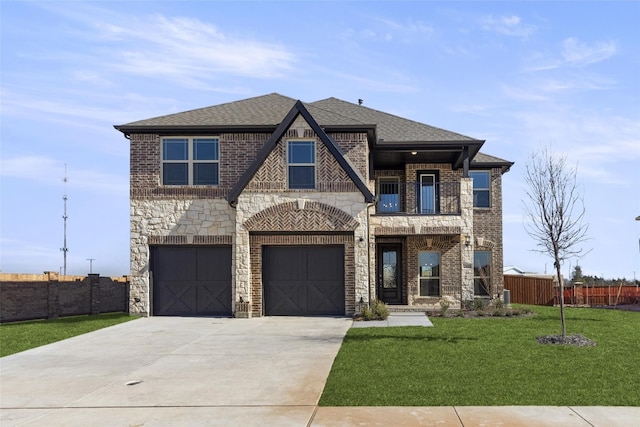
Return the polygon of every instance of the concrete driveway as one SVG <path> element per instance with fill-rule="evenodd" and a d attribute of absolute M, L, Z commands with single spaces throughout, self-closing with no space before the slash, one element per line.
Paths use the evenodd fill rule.
<path fill-rule="evenodd" d="M 331 366 L 346 332 L 353 322 L 347 318 L 270 317 L 251 319 L 154 317 L 139 319 L 0 359 L 1 426 L 25 425 L 34 426 L 173 426 L 177 425 L 248 426 L 254 425 L 305 426 L 313 416 Z"/>
<path fill-rule="evenodd" d="M 0 426 L 7 426 L 279 426 L 314 427 L 335 426 L 434 426 L 469 427 L 504 426 L 623 427 L 639 425 L 640 407 L 335 407 L 316 407 L 331 366 L 352 320 L 345 318 L 302 318 L 274 317 L 242 319 L 154 317 L 139 319 L 0 359 Z M 385 322 L 366 322 L 355 327 L 396 326 L 430 326 L 425 316 L 400 316 Z"/>

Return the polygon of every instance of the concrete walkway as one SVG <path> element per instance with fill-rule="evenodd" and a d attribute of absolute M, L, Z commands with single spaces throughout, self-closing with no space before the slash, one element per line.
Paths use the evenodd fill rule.
<path fill-rule="evenodd" d="M 583 407 L 579 408 L 553 407 L 317 407 L 318 402 L 335 356 L 352 321 L 345 318 L 305 318 L 273 317 L 243 319 L 154 317 L 139 319 L 0 359 L 0 425 L 5 426 L 222 426 L 461 426 L 595 426 L 610 427 L 639 425 L 640 408 Z M 393 314 L 387 324 L 407 323 L 410 318 Z"/>
<path fill-rule="evenodd" d="M 414 326 L 434 327 L 432 323 L 424 313 L 416 312 L 395 312 L 390 314 L 386 320 L 372 321 L 354 321 L 352 327 L 355 328 L 380 327 Z"/>

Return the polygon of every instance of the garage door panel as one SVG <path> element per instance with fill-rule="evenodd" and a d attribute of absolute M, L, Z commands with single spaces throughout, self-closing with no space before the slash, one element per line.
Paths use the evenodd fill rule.
<path fill-rule="evenodd" d="M 344 315 L 344 288 L 335 286 L 334 283 L 320 282 L 312 282 L 314 281 L 308 283 L 307 290 L 307 299 L 308 309 L 311 314 L 335 314 L 338 312 Z"/>
<path fill-rule="evenodd" d="M 298 314 L 305 308 L 305 304 L 307 297 L 307 293 L 305 287 L 299 285 L 299 282 L 283 281 L 271 281 L 265 294 L 265 306 L 269 308 L 266 312 L 267 315 L 277 314 L 284 315 L 291 315 Z"/>
<path fill-rule="evenodd" d="M 209 281 L 213 280 L 226 281 L 231 282 L 231 251 L 226 247 L 203 247 L 196 250 L 196 280 L 201 281 Z"/>
<path fill-rule="evenodd" d="M 344 315 L 345 310 L 344 293 L 344 249 L 340 246 L 269 246 L 263 248 L 263 276 L 265 315 Z"/>
<path fill-rule="evenodd" d="M 196 288 L 196 310 L 199 314 L 212 315 L 223 315 L 231 312 L 231 289 L 227 282 L 217 281 L 208 281 L 206 282 L 199 282 Z"/>
<path fill-rule="evenodd" d="M 270 247 L 265 251 L 266 259 L 262 261 L 267 265 L 272 265 L 277 264 L 277 268 L 271 268 L 269 272 L 270 279 L 274 281 L 288 281 L 303 280 L 306 278 L 307 260 L 307 254 L 303 251 L 297 250 L 291 247 Z M 279 262 L 285 260 L 287 262 Z"/>
<path fill-rule="evenodd" d="M 227 246 L 210 247 L 204 246 L 189 247 L 185 246 L 160 246 L 152 249 L 153 289 L 153 309 L 154 315 L 184 315 L 188 316 L 207 315 L 221 315 L 228 316 L 232 315 L 231 292 L 231 248 Z"/>
<path fill-rule="evenodd" d="M 343 271 L 344 258 L 341 251 L 335 250 L 338 248 L 332 247 L 321 247 L 317 248 L 314 248 L 308 259 L 308 273 L 306 278 L 315 280 L 338 281 L 342 281 L 344 277 L 344 269 Z"/>
<path fill-rule="evenodd" d="M 195 313 L 196 295 L 194 284 L 189 282 L 163 281 L 159 281 L 154 285 L 155 308 L 156 314 L 160 313 L 164 315 L 178 315 L 191 314 Z"/>
<path fill-rule="evenodd" d="M 190 251 L 185 251 L 185 248 L 163 247 L 157 251 L 158 255 L 157 262 L 155 262 L 155 270 L 156 275 L 161 277 L 165 281 L 191 281 L 196 279 L 196 260 Z"/>

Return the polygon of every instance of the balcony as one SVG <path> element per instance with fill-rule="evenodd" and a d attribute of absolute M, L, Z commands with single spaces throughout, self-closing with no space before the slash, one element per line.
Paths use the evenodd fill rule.
<path fill-rule="evenodd" d="M 460 182 L 434 182 L 430 180 L 423 180 L 419 182 L 412 182 L 406 183 L 390 179 L 381 179 L 378 183 L 376 214 L 385 215 L 461 215 L 461 191 Z"/>

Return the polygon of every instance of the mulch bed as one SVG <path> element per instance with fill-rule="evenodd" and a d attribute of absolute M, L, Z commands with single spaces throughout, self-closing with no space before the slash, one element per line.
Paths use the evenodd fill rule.
<path fill-rule="evenodd" d="M 549 335 L 537 337 L 536 339 L 539 344 L 547 344 L 564 345 L 580 347 L 589 347 L 596 346 L 595 342 L 583 336 L 578 334 L 568 335 L 563 338 L 562 335 Z"/>

